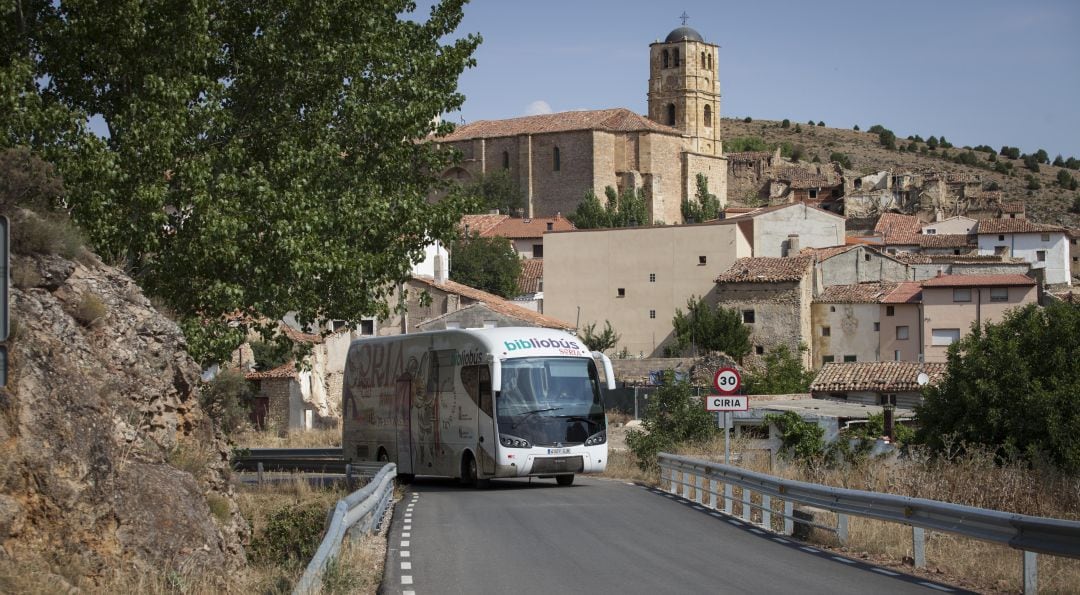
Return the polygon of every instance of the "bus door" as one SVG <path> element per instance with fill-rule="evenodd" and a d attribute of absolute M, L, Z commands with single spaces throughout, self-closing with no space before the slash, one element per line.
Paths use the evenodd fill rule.
<path fill-rule="evenodd" d="M 396 396 L 395 400 L 396 410 L 394 418 L 396 448 L 397 452 L 396 463 L 398 467 L 397 472 L 401 474 L 413 474 L 412 445 L 412 398 L 414 382 L 413 375 L 407 372 L 398 378 L 396 385 Z"/>
<path fill-rule="evenodd" d="M 477 433 L 479 438 L 481 455 L 480 470 L 486 474 L 494 474 L 496 466 L 496 454 L 499 441 L 494 428 L 495 419 L 494 415 L 492 385 L 489 367 L 485 365 L 478 365 L 479 383 L 479 393 L 478 406 L 480 413 L 477 417 L 478 422 Z"/>

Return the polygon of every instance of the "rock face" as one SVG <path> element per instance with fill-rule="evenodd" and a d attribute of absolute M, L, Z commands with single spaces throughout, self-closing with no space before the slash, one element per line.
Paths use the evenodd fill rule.
<path fill-rule="evenodd" d="M 50 579 L 71 583 L 93 580 L 121 567 L 137 571 L 179 568 L 208 575 L 223 573 L 244 563 L 242 543 L 249 531 L 234 502 L 228 480 L 228 449 L 197 403 L 198 366 L 186 353 L 184 338 L 176 325 L 152 307 L 136 285 L 118 270 L 87 258 L 86 265 L 51 256 L 13 256 L 12 267 L 16 277 L 11 300 L 12 333 L 9 339 L 9 383 L 0 396 L 0 562 L 55 574 Z"/>

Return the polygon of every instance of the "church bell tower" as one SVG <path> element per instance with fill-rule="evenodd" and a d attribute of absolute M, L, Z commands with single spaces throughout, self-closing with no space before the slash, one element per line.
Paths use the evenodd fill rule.
<path fill-rule="evenodd" d="M 720 89 L 718 77 L 718 46 L 705 41 L 697 31 L 685 24 L 688 17 L 683 13 L 683 25 L 670 32 L 663 42 L 658 41 L 650 44 L 650 75 L 648 93 L 648 117 L 655 122 L 676 128 L 692 138 L 691 150 L 701 154 L 721 156 L 722 152 L 719 127 L 720 107 Z"/>

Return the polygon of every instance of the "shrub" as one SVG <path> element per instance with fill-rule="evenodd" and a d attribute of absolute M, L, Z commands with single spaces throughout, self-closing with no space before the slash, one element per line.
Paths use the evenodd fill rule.
<path fill-rule="evenodd" d="M 766 151 L 771 149 L 769 145 L 760 137 L 735 137 L 725 142 L 725 148 L 730 152 Z"/>
<path fill-rule="evenodd" d="M 1073 157 L 1069 157 L 1069 158 L 1065 160 L 1065 167 L 1072 170 L 1076 170 L 1080 169 L 1080 160 Z"/>
<path fill-rule="evenodd" d="M 856 123 L 853 127 L 854 132 L 855 131 L 859 131 L 860 129 L 859 125 L 857 124 Z"/>
<path fill-rule="evenodd" d="M 781 435 L 781 445 L 779 454 L 783 457 L 792 460 L 806 461 L 820 456 L 825 451 L 824 428 L 815 423 L 804 421 L 799 414 L 793 411 L 787 411 L 781 414 L 766 414 L 764 418 L 765 422 L 776 426 Z"/>
<path fill-rule="evenodd" d="M 931 136 L 926 140 L 926 144 L 930 150 L 935 150 L 938 146 L 938 140 L 935 136 Z"/>
<path fill-rule="evenodd" d="M 801 126 L 798 124 L 796 124 L 793 132 L 800 133 L 802 132 Z"/>
<path fill-rule="evenodd" d="M 750 123 L 752 122 L 752 118 L 748 116 L 743 119 L 744 124 L 745 123 Z"/>
<path fill-rule="evenodd" d="M 876 124 L 867 129 L 868 132 L 874 134 L 879 134 L 886 129 L 880 124 Z"/>
<path fill-rule="evenodd" d="M 13 285 L 17 288 L 24 289 L 36 287 L 44 280 L 31 262 L 24 260 L 17 260 L 12 263 L 11 272 L 11 280 Z"/>
<path fill-rule="evenodd" d="M 1062 169 L 1058 171 L 1057 180 L 1058 185 L 1066 189 L 1071 189 L 1076 182 L 1070 174 L 1066 170 Z"/>
<path fill-rule="evenodd" d="M 656 456 L 659 452 L 672 449 L 677 445 L 688 443 L 699 443 L 708 440 L 716 430 L 715 417 L 706 410 L 701 400 L 692 394 L 691 386 L 686 381 L 676 381 L 671 370 L 664 372 L 662 386 L 650 397 L 642 425 L 643 431 L 633 429 L 627 432 L 626 440 L 628 448 L 633 452 L 641 470 L 655 469 L 657 465 Z"/>
<path fill-rule="evenodd" d="M 884 129 L 879 134 L 879 141 L 881 145 L 888 149 L 892 150 L 896 149 L 896 135 L 890 130 Z"/>
<path fill-rule="evenodd" d="M 41 254 L 58 255 L 71 260 L 79 255 L 85 243 L 82 233 L 65 215 L 53 213 L 44 215 L 27 212 L 23 212 L 12 217 L 11 234 L 11 252 L 19 254 Z"/>
<path fill-rule="evenodd" d="M 82 295 L 73 315 L 76 320 L 85 327 L 90 327 L 95 325 L 101 321 L 107 313 L 107 308 L 99 296 L 88 291 Z"/>
<path fill-rule="evenodd" d="M 835 162 L 839 164 L 845 169 L 851 169 L 852 165 L 850 157 L 844 153 L 840 152 L 834 152 L 830 154 L 830 161 Z"/>
<path fill-rule="evenodd" d="M 789 119 L 785 118 L 782 122 L 780 127 L 785 129 L 790 128 L 791 123 Z"/>
<path fill-rule="evenodd" d="M 790 157 L 793 162 L 797 162 L 801 160 L 805 155 L 805 148 L 801 145 L 796 145 L 792 148 Z"/>
<path fill-rule="evenodd" d="M 1065 162 L 1062 156 L 1063 155 L 1058 154 L 1055 158 L 1052 164 L 1056 167 L 1063 167 L 1065 166 Z"/>
<path fill-rule="evenodd" d="M 228 522 L 231 516 L 231 507 L 228 499 L 220 494 L 211 493 L 206 496 L 208 506 L 212 514 L 219 522 L 224 523 Z"/>
<path fill-rule="evenodd" d="M 1071 212 L 1080 214 L 1080 193 L 1074 197 L 1073 203 L 1070 208 Z"/>
<path fill-rule="evenodd" d="M 222 370 L 209 382 L 202 385 L 199 396 L 200 403 L 207 415 L 227 434 L 239 430 L 246 424 L 250 410 L 251 401 L 254 395 L 251 386 L 240 370 Z"/>
<path fill-rule="evenodd" d="M 797 353 L 793 353 L 789 347 L 781 344 L 770 349 L 763 358 L 763 369 L 755 370 L 748 375 L 746 385 L 746 392 L 751 395 L 764 394 L 790 394 L 807 392 L 815 374 L 812 370 L 805 370 L 800 355 L 808 350 L 805 345 L 800 344 Z"/>
<path fill-rule="evenodd" d="M 1014 160 L 1020 158 L 1020 150 L 1016 147 L 1002 146 L 1000 151 L 1000 155 Z"/>
<path fill-rule="evenodd" d="M 699 351 L 720 351 L 737 360 L 750 353 L 750 329 L 744 324 L 740 310 L 720 306 L 712 307 L 704 299 L 691 296 L 687 302 L 687 314 L 677 307 L 672 323 L 676 347 L 681 351 L 693 346 L 695 354 Z"/>
<path fill-rule="evenodd" d="M 324 527 L 327 511 L 318 503 L 301 504 L 293 503 L 285 506 L 270 514 L 266 528 L 251 541 L 251 553 L 253 561 L 269 564 L 306 564 L 313 556 L 320 542 Z"/>
<path fill-rule="evenodd" d="M 1035 176 L 1029 174 L 1026 177 L 1027 183 L 1026 188 L 1029 190 L 1038 190 L 1042 187 L 1039 181 Z"/>
<path fill-rule="evenodd" d="M 1000 185 L 995 179 L 984 184 L 984 190 L 989 191 L 997 191 L 1001 189 Z"/>
<path fill-rule="evenodd" d="M 1023 160 L 1024 166 L 1028 169 L 1033 172 L 1039 172 L 1040 168 L 1038 159 L 1033 155 L 1024 155 Z"/>
<path fill-rule="evenodd" d="M 822 127 L 826 126 L 825 125 L 824 121 L 819 121 L 817 124 L 817 126 Z"/>
<path fill-rule="evenodd" d="M 814 126 L 815 124 L 815 122 L 811 119 L 807 121 L 809 126 Z"/>
<path fill-rule="evenodd" d="M 597 334 L 596 329 L 596 322 L 584 326 L 581 330 L 580 337 L 590 350 L 604 352 L 610 349 L 614 349 L 620 339 L 620 335 L 614 331 L 609 320 L 605 320 L 605 324 L 603 330 Z"/>

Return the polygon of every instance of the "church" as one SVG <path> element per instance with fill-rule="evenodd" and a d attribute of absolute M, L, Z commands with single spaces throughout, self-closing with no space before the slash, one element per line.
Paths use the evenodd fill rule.
<path fill-rule="evenodd" d="M 517 182 L 523 194 L 526 217 L 548 217 L 573 212 L 590 189 L 603 201 L 605 188 L 642 189 L 649 205 L 650 223 L 681 224 L 681 202 L 696 195 L 698 173 L 707 177 L 709 189 L 724 205 L 727 194 L 727 167 L 720 136 L 720 90 L 718 72 L 718 45 L 706 42 L 695 29 L 682 25 L 649 46 L 650 69 L 647 117 L 624 108 L 564 112 L 499 120 L 481 120 L 459 126 L 454 132 L 438 141 L 458 148 L 464 159 L 443 176 L 464 184 L 503 169 Z"/>

